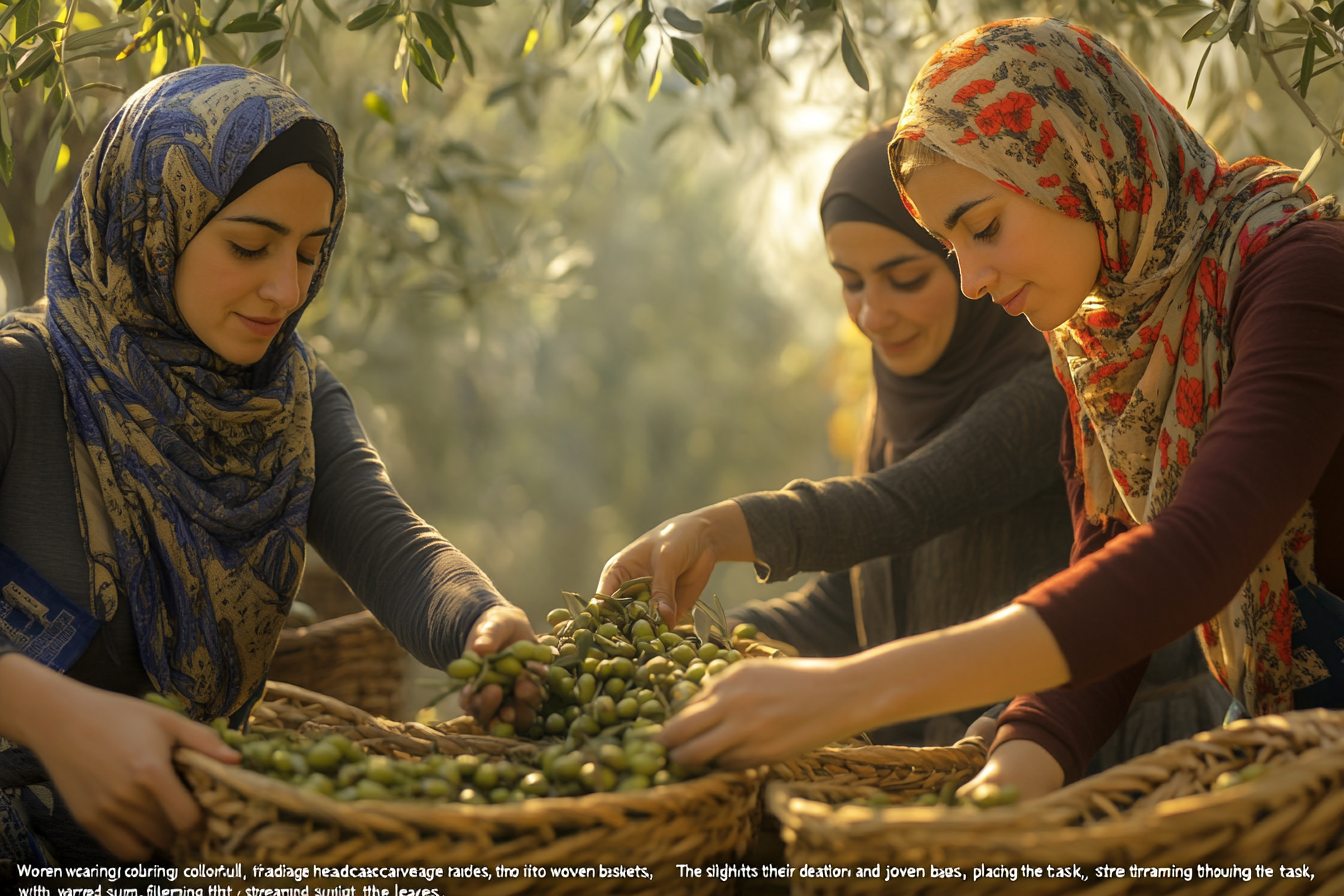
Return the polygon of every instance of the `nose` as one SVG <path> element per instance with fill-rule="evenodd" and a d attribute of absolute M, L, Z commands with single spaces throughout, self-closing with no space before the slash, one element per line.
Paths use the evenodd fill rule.
<path fill-rule="evenodd" d="M 306 298 L 308 278 L 304 276 L 304 270 L 295 257 L 291 256 L 287 258 L 278 258 L 268 270 L 267 275 L 259 291 L 260 296 L 276 304 L 282 312 L 287 315 L 300 307 Z"/>
<path fill-rule="evenodd" d="M 863 332 L 870 334 L 883 332 L 891 327 L 899 317 L 899 313 L 894 302 L 889 297 L 881 295 L 881 291 L 870 286 L 866 286 L 861 295 L 854 321 Z"/>
<path fill-rule="evenodd" d="M 972 250 L 957 249 L 956 255 L 960 276 L 962 293 L 968 298 L 977 299 L 991 292 L 998 279 L 998 272 L 983 255 Z"/>

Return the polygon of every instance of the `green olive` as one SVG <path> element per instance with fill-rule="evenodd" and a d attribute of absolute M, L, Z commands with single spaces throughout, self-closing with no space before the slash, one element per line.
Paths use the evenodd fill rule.
<path fill-rule="evenodd" d="M 614 744 L 603 744 L 598 749 L 598 761 L 604 765 L 617 771 L 623 771 L 627 766 L 627 761 L 624 749 Z"/>
<path fill-rule="evenodd" d="M 630 719 L 639 715 L 640 704 L 635 697 L 626 697 L 616 704 L 616 712 L 619 718 L 626 719 Z"/>
<path fill-rule="evenodd" d="M 567 724 L 562 714 L 556 713 L 552 713 L 545 719 L 544 729 L 546 734 L 556 735 L 564 733 L 567 727 Z"/>
<path fill-rule="evenodd" d="M 648 789 L 652 783 L 649 777 L 642 774 L 634 774 L 628 776 L 622 780 L 617 787 L 617 791 L 626 792 L 644 790 Z"/>
<path fill-rule="evenodd" d="M 596 630 L 596 634 L 600 635 L 609 639 L 616 637 L 621 633 L 620 629 L 615 623 L 607 622 L 600 625 Z"/>
<path fill-rule="evenodd" d="M 708 663 L 718 658 L 720 652 L 718 646 L 712 643 L 704 643 L 699 648 L 697 652 L 699 658 Z"/>
<path fill-rule="evenodd" d="M 480 666 L 470 660 L 460 658 L 450 662 L 447 667 L 447 673 L 450 677 L 462 680 L 472 679 L 480 672 Z"/>
<path fill-rule="evenodd" d="M 590 673 L 586 672 L 579 677 L 575 690 L 579 704 L 587 704 L 592 700 L 595 692 L 597 683 L 595 677 Z"/>
<path fill-rule="evenodd" d="M 457 757 L 457 763 L 459 772 L 464 780 L 472 778 L 481 765 L 481 760 L 472 754 L 463 754 Z"/>
<path fill-rule="evenodd" d="M 542 773 L 536 772 L 532 772 L 522 778 L 519 787 L 524 793 L 535 796 L 544 796 L 549 792 L 550 786 L 546 778 Z"/>
<path fill-rule="evenodd" d="M 647 619 L 639 619 L 634 622 L 630 631 L 632 638 L 648 641 L 654 639 L 655 635 L 653 627 Z"/>
<path fill-rule="evenodd" d="M 507 656 L 496 661 L 493 665 L 494 671 L 500 674 L 515 677 L 521 673 L 523 669 L 523 665 L 517 657 L 511 656 Z"/>
<path fill-rule="evenodd" d="M 419 793 L 426 797 L 435 799 L 453 796 L 454 788 L 450 783 L 442 778 L 436 777 L 425 777 L 419 783 Z"/>
<path fill-rule="evenodd" d="M 338 746 L 329 740 L 324 739 L 310 748 L 307 753 L 307 760 L 310 767 L 319 771 L 329 771 L 340 765 L 342 758 L 341 752 Z"/>
<path fill-rule="evenodd" d="M 328 796 L 333 796 L 336 791 L 334 783 L 330 778 L 325 775 L 314 772 L 309 775 L 301 786 L 306 790 Z"/>
<path fill-rule="evenodd" d="M 501 738 L 514 738 L 516 734 L 515 726 L 509 723 L 503 722 L 499 722 L 492 726 L 490 732 L 491 736 Z"/>
<path fill-rule="evenodd" d="M 685 672 L 685 680 L 698 683 L 702 681 L 707 671 L 707 665 L 698 661 L 688 666 Z"/>
<path fill-rule="evenodd" d="M 669 657 L 684 667 L 688 666 L 697 659 L 697 654 L 694 648 L 688 644 L 683 643 L 672 647 L 669 651 Z"/>
<path fill-rule="evenodd" d="M 336 781 L 338 788 L 348 788 L 352 787 L 362 778 L 367 767 L 364 763 L 352 763 L 350 764 L 342 765 L 337 772 Z"/>
<path fill-rule="evenodd" d="M 384 785 L 396 784 L 400 777 L 398 770 L 386 756 L 374 756 L 369 759 L 365 773 L 367 778 Z"/>
<path fill-rule="evenodd" d="M 384 800 L 390 798 L 391 794 L 383 784 L 365 777 L 355 785 L 355 794 L 358 799 L 375 800 Z"/>
<path fill-rule="evenodd" d="M 482 763 L 476 771 L 472 779 L 474 784 L 483 791 L 487 791 L 498 786 L 500 778 L 498 770 L 494 764 L 490 763 Z"/>
<path fill-rule="evenodd" d="M 615 699 L 619 700 L 625 692 L 627 686 L 625 680 L 613 677 L 605 682 L 603 690 L 605 694 Z"/>
<path fill-rule="evenodd" d="M 741 623 L 734 627 L 732 634 L 735 639 L 751 640 L 757 638 L 758 632 L 755 625 L 748 623 Z"/>
<path fill-rule="evenodd" d="M 590 790 L 598 792 L 607 792 L 614 789 L 618 780 L 616 772 L 610 768 L 593 762 L 585 762 L 580 773 L 580 779 Z"/>
<path fill-rule="evenodd" d="M 479 805 L 484 805 L 488 803 L 487 798 L 475 789 L 471 788 L 466 788 L 461 791 L 458 798 L 459 802 L 466 804 Z"/>
<path fill-rule="evenodd" d="M 627 680 L 631 678 L 634 674 L 637 667 L 632 659 L 624 657 L 618 657 L 612 660 L 613 664 L 613 673 L 614 677 Z"/>
<path fill-rule="evenodd" d="M 556 625 L 568 621 L 572 618 L 569 610 L 564 608 L 557 608 L 548 612 L 546 619 L 547 624 Z"/>
<path fill-rule="evenodd" d="M 743 659 L 741 652 L 735 649 L 729 649 L 724 657 L 729 664 L 737 663 Z"/>
<path fill-rule="evenodd" d="M 577 780 L 581 773 L 585 761 L 582 753 L 575 751 L 560 757 L 554 761 L 554 776 L 557 781 L 562 782 Z"/>
<path fill-rule="evenodd" d="M 666 647 L 670 649 L 682 645 L 686 640 L 674 632 L 668 632 L 658 636 L 659 641 Z"/>
<path fill-rule="evenodd" d="M 667 714 L 662 704 L 655 700 L 650 700 L 641 704 L 639 708 L 639 712 L 640 716 L 658 721 L 663 720 Z"/>
<path fill-rule="evenodd" d="M 725 659 L 717 658 L 710 661 L 707 667 L 706 674 L 710 676 L 717 675 L 727 669 L 729 664 Z"/>
<path fill-rule="evenodd" d="M 641 751 L 630 756 L 628 761 L 630 770 L 637 774 L 651 776 L 663 769 L 666 764 L 666 758 L 650 752 Z"/>

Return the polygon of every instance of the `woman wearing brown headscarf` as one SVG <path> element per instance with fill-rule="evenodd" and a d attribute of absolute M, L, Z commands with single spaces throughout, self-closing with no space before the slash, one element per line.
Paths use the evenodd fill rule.
<path fill-rule="evenodd" d="M 934 631 L 987 614 L 1068 564 L 1072 533 L 1057 452 L 1066 405 L 1050 370 L 1048 348 L 1036 330 L 987 303 L 962 299 L 954 260 L 906 211 L 890 172 L 886 149 L 895 128 L 886 125 L 858 140 L 838 162 L 820 202 L 827 247 L 850 318 L 873 343 L 874 403 L 852 476 L 820 482 L 795 481 L 780 491 L 741 496 L 670 520 L 625 549 L 608 564 L 601 591 L 626 578 L 652 573 L 654 601 L 677 602 L 664 616 L 678 618 L 691 606 L 717 560 L 752 560 L 763 581 L 780 581 L 802 570 L 833 570 L 788 597 L 748 605 L 733 612 L 734 622 L 751 622 L 764 634 L 797 646 L 803 656 L 843 657 L 901 637 Z M 1107 764 L 1216 724 L 1221 715 L 1216 682 L 1203 672 L 1198 646 L 1189 638 L 1172 646 L 1147 686 L 1186 685 L 1173 700 L 1144 705 L 1103 756 Z M 970 709 L 881 729 L 877 739 L 894 743 L 935 744 L 955 741 L 980 712 Z"/>

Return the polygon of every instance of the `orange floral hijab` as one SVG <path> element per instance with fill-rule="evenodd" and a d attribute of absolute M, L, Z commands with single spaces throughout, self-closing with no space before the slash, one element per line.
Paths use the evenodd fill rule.
<path fill-rule="evenodd" d="M 982 26 L 943 46 L 922 69 L 910 93 L 890 150 L 895 167 L 903 141 L 919 141 L 1046 207 L 1096 224 L 1103 258 L 1098 281 L 1073 318 L 1049 334 L 1057 376 L 1068 394 L 1079 473 L 1084 480 L 1088 519 L 1097 524 L 1110 517 L 1131 525 L 1150 521 L 1171 503 L 1199 442 L 1218 410 L 1222 388 L 1230 373 L 1229 301 L 1239 272 L 1270 240 L 1298 221 L 1342 217 L 1333 196 L 1319 201 L 1309 188 L 1293 191 L 1299 172 L 1262 157 L 1229 164 L 1161 97 L 1118 49 L 1087 30 L 1053 19 L 1017 19 Z M 1295 682 L 1291 641 L 1295 611 L 1287 573 L 1313 585 L 1313 514 L 1307 502 L 1221 614 L 1200 627 L 1204 649 L 1213 671 L 1243 705 L 1256 715 L 1291 709 Z"/>

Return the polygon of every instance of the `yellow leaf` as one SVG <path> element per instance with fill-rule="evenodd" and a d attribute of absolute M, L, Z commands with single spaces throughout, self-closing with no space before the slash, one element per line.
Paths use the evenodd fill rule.
<path fill-rule="evenodd" d="M 614 32 L 619 34 L 623 30 L 625 23 L 624 17 L 619 12 L 612 15 L 612 27 Z"/>
<path fill-rule="evenodd" d="M 409 70 L 403 77 L 401 88 L 401 94 L 404 102 L 408 104 L 409 102 Z"/>
<path fill-rule="evenodd" d="M 160 31 L 155 37 L 156 48 L 155 48 L 151 63 L 150 70 L 151 77 L 156 77 L 162 73 L 166 66 L 169 58 L 168 47 L 164 40 L 164 32 Z"/>
<path fill-rule="evenodd" d="M 96 16 L 86 12 L 76 12 L 73 22 L 76 29 L 80 31 L 91 30 L 102 27 L 102 24 Z"/>
<path fill-rule="evenodd" d="M 523 49 L 522 54 L 525 57 L 531 53 L 535 47 L 539 39 L 539 31 L 535 28 L 531 28 L 528 32 Z"/>
<path fill-rule="evenodd" d="M 71 155 L 71 151 L 68 145 L 62 143 L 59 150 L 58 157 L 55 168 L 55 173 L 58 174 L 67 166 Z"/>
<path fill-rule="evenodd" d="M 652 101 L 659 91 L 662 83 L 663 78 L 661 69 L 657 69 L 654 74 L 648 95 L 648 101 Z"/>

